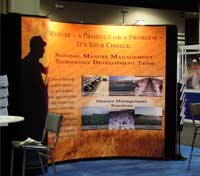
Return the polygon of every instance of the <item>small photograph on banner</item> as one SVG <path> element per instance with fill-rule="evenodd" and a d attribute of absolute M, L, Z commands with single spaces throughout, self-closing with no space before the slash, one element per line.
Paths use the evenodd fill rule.
<path fill-rule="evenodd" d="M 87 130 L 102 129 L 108 129 L 109 117 L 109 109 L 108 109 L 104 107 L 83 107 L 82 110 L 82 125 L 81 129 Z"/>
<path fill-rule="evenodd" d="M 82 76 L 82 95 L 85 96 L 89 96 L 98 95 L 102 96 L 108 94 L 108 77 L 106 76 L 89 75 L 88 75 L 84 76 Z"/>
<path fill-rule="evenodd" d="M 115 111 L 110 111 L 109 114 L 109 129 L 112 130 L 117 129 L 126 130 L 131 129 L 135 129 L 135 123 L 134 114 L 134 110 L 119 110 Z"/>
<path fill-rule="evenodd" d="M 109 95 L 112 96 L 130 96 L 135 94 L 134 80 L 134 76 L 109 76 Z"/>
<path fill-rule="evenodd" d="M 163 81 L 163 77 L 135 77 L 134 83 L 135 85 L 134 84 L 135 90 L 135 96 L 146 96 L 153 97 L 162 96 Z"/>
<path fill-rule="evenodd" d="M 162 128 L 162 107 L 135 107 L 135 129 L 141 129 L 152 130 L 156 129 L 158 130 Z"/>

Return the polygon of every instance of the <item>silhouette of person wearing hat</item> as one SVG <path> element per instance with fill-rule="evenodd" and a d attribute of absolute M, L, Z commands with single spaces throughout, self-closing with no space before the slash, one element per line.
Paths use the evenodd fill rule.
<path fill-rule="evenodd" d="M 46 117 L 48 110 L 48 103 L 47 86 L 44 82 L 43 78 L 42 77 L 42 73 L 46 75 L 48 70 L 45 66 L 40 63 L 40 59 L 43 57 L 44 53 L 44 47 L 46 46 L 46 42 L 43 40 L 41 36 L 33 36 L 30 40 L 30 51 L 27 56 L 26 56 L 22 59 L 21 70 L 22 70 L 21 75 L 21 88 L 22 96 L 21 94 L 22 100 L 21 108 L 22 107 L 21 111 L 23 115 L 25 118 L 25 124 L 24 128 L 26 137 L 24 136 L 25 138 L 29 137 L 33 138 L 37 140 L 41 140 L 42 135 Z"/>

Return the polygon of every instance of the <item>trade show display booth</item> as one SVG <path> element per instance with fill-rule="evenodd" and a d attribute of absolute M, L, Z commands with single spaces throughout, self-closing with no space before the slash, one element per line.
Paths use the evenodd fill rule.
<path fill-rule="evenodd" d="M 1 74 L 8 74 L 10 94 L 9 99 L 9 114 L 24 116 L 24 123 L 13 127 L 11 138 L 25 140 L 28 136 L 39 140 L 41 136 L 45 118 L 47 112 L 62 114 L 64 118 L 56 150 L 54 154 L 57 162 L 81 159 L 124 157 L 139 157 L 143 158 L 172 159 L 176 157 L 176 86 L 177 30 L 175 26 L 162 25 L 142 26 L 110 25 L 67 23 L 51 21 L 47 18 L 31 16 L 23 16 L 16 14 L 2 15 L 3 36 L 1 40 L 5 43 L 2 47 Z M 51 142 L 51 136 L 48 136 L 48 142 Z"/>

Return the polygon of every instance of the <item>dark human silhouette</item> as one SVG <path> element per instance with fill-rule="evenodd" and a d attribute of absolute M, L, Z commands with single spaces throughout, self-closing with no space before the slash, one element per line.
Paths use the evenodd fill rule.
<path fill-rule="evenodd" d="M 43 40 L 41 36 L 33 36 L 30 40 L 30 51 L 27 56 L 26 56 L 22 59 L 21 70 L 21 109 L 22 115 L 23 115 L 25 119 L 24 126 L 24 138 L 30 137 L 35 139 L 37 140 L 41 140 L 43 130 L 47 113 L 48 111 L 48 104 L 47 85 L 45 82 L 44 77 L 43 79 L 42 74 L 43 73 L 45 78 L 47 74 L 48 69 L 40 63 L 40 59 L 43 57 L 44 51 L 44 47 L 46 46 L 46 42 Z"/>

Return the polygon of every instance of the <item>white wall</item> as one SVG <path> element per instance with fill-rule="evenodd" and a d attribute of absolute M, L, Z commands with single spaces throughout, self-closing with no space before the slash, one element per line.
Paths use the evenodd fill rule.
<path fill-rule="evenodd" d="M 11 12 L 24 14 L 35 15 L 39 15 L 40 11 L 40 0 L 8 0 L 8 12 Z"/>
<path fill-rule="evenodd" d="M 7 2 L 9 1 L 5 0 L 0 0 L 0 13 L 4 14 L 7 13 Z"/>

